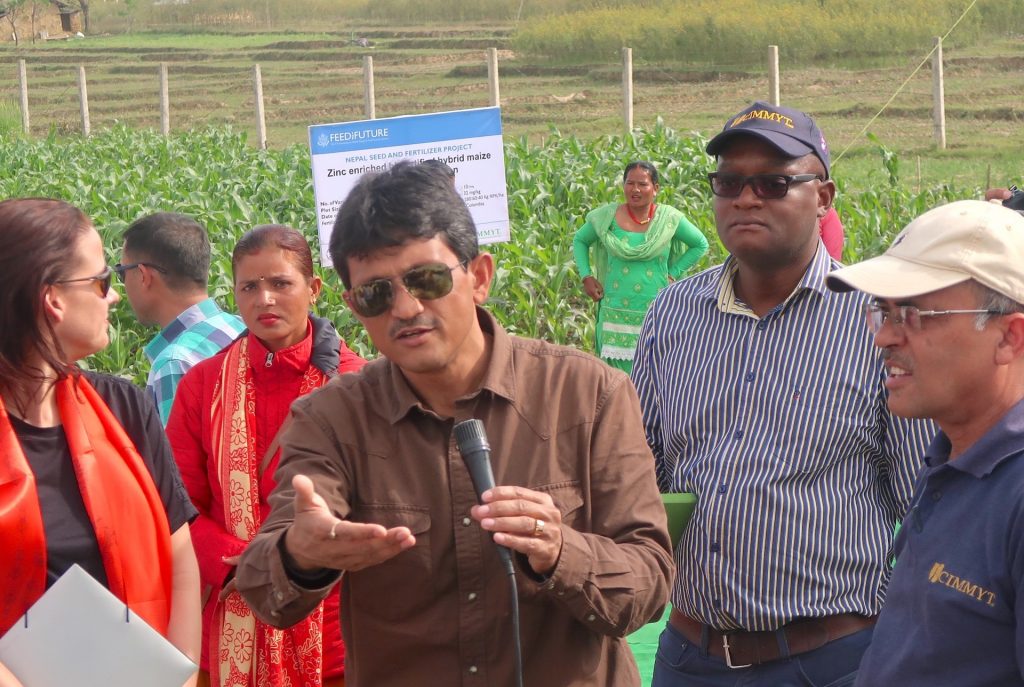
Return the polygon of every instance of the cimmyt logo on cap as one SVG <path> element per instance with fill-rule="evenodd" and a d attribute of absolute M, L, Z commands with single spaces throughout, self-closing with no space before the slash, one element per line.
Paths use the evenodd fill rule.
<path fill-rule="evenodd" d="M 793 120 L 789 117 L 780 113 L 771 111 L 766 109 L 758 109 L 747 113 L 737 117 L 732 121 L 729 128 L 733 128 L 743 123 L 753 119 L 763 120 L 769 122 L 779 123 L 790 129 L 794 128 Z"/>

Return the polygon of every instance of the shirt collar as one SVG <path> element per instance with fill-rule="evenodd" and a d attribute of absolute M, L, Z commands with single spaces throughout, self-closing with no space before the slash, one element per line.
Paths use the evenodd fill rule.
<path fill-rule="evenodd" d="M 172 343 L 182 333 L 196 324 L 210 318 L 222 311 L 212 298 L 207 298 L 187 308 L 157 334 L 146 346 L 144 351 L 151 364 L 163 350 Z"/>
<path fill-rule="evenodd" d="M 734 288 L 735 277 L 738 271 L 738 264 L 734 256 L 729 255 L 723 264 L 714 289 L 706 293 L 706 296 L 714 300 L 718 309 L 723 313 L 754 316 L 753 311 L 737 297 Z M 824 280 L 827 274 L 839 265 L 832 260 L 819 237 L 817 249 L 813 258 L 799 282 L 793 291 L 779 307 L 785 307 L 795 296 L 803 291 L 809 290 L 825 296 L 828 290 Z"/>
<path fill-rule="evenodd" d="M 514 402 L 516 398 L 515 371 L 512 342 L 510 337 L 504 330 L 490 312 L 478 306 L 476 312 L 479 324 L 484 333 L 492 338 L 490 358 L 480 387 L 463 398 L 472 398 L 480 394 L 485 389 L 495 395 Z M 386 376 L 392 389 L 391 406 L 387 414 L 388 422 L 395 424 L 405 417 L 415 407 L 426 413 L 432 412 L 425 408 L 399 367 L 388 360 Z"/>
<path fill-rule="evenodd" d="M 926 451 L 925 462 L 930 468 L 938 469 L 944 466 L 969 474 L 980 479 L 988 476 L 1005 461 L 1024 452 L 1024 399 L 1015 405 L 990 429 L 976 442 L 954 460 L 949 459 L 951 444 L 946 434 L 940 431 Z"/>

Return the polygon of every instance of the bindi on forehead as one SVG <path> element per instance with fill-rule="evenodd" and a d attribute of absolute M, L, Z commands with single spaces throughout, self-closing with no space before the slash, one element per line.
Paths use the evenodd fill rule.
<path fill-rule="evenodd" d="M 287 281 L 293 278 L 287 274 L 282 273 L 280 274 L 254 275 L 251 276 L 245 275 L 237 279 L 237 284 L 254 284 L 258 282 L 273 281 Z"/>

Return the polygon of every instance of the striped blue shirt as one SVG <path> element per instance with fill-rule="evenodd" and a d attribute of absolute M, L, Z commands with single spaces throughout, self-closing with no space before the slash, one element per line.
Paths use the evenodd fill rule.
<path fill-rule="evenodd" d="M 853 613 L 877 615 L 883 603 L 893 526 L 904 515 L 927 442 L 935 432 L 930 422 L 896 418 L 887 411 L 881 358 L 863 321 L 862 308 L 868 297 L 859 293 L 834 294 L 824 285 L 825 274 L 838 266 L 821 246 L 797 288 L 785 301 L 760 318 L 738 299 L 732 288 L 737 266 L 733 259 L 665 289 L 654 302 L 644 322 L 633 373 L 662 491 L 694 491 L 699 504 L 676 549 L 677 574 L 671 602 L 683 613 L 718 629 L 770 630 L 797 618 Z"/>

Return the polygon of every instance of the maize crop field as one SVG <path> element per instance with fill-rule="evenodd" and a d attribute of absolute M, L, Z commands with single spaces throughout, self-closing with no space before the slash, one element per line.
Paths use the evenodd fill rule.
<path fill-rule="evenodd" d="M 257 224 L 284 223 L 304 231 L 318 254 L 309 152 L 301 143 L 275 150 L 255 150 L 244 133 L 216 127 L 166 137 L 150 131 L 118 126 L 91 137 L 33 139 L 0 135 L 0 197 L 42 196 L 60 198 L 79 206 L 90 216 L 103 237 L 111 265 L 119 261 L 122 231 L 137 217 L 164 209 L 193 215 L 209 229 L 213 251 L 210 291 L 228 308 L 233 308 L 230 254 L 239 235 Z M 627 160 L 653 160 L 663 175 L 658 201 L 680 208 L 708 237 L 712 248 L 695 271 L 721 261 L 725 257 L 716 236 L 706 175 L 714 163 L 703 151 L 706 140 L 698 134 L 683 134 L 661 124 L 623 136 L 604 136 L 586 140 L 553 132 L 539 145 L 522 137 L 505 143 L 511 242 L 488 247 L 496 256 L 497 272 L 489 307 L 511 332 L 591 350 L 593 335 L 593 305 L 582 292 L 571 254 L 572 237 L 586 213 L 597 205 L 621 198 L 621 172 Z M 949 200 L 981 197 L 982 187 L 942 184 L 917 190 L 901 182 L 897 155 L 878 144 L 877 159 L 880 181 L 869 190 L 847 189 L 840 179 L 837 209 L 847 229 L 846 260 L 853 261 L 879 253 L 904 224 L 928 208 Z M 91 367 L 143 382 L 148 366 L 141 349 L 156 332 L 138 325 L 124 298 L 111 312 L 111 345 L 86 362 Z M 323 271 L 325 286 L 317 310 L 334 321 L 347 342 L 364 355 L 375 355 L 362 329 L 343 304 L 340 281 L 334 272 Z"/>

